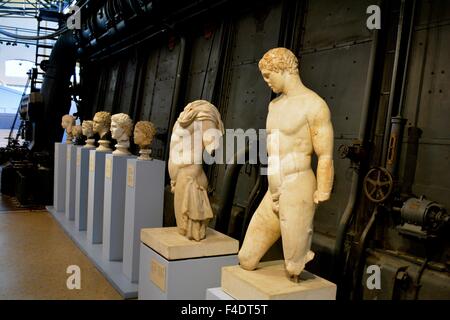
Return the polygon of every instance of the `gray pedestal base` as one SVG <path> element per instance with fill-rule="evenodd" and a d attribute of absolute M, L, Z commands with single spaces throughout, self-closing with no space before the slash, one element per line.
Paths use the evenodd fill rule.
<path fill-rule="evenodd" d="M 179 260 L 167 260 L 147 246 L 141 243 L 140 257 L 139 294 L 139 299 L 146 300 L 179 300 L 183 299 L 196 300 L 204 300 L 206 289 L 213 287 L 220 286 L 221 268 L 225 266 L 234 265 L 238 263 L 237 255 L 231 255 Z"/>
<path fill-rule="evenodd" d="M 98 152 L 94 150 L 90 150 L 89 169 L 89 177 L 88 200 L 87 227 L 87 238 L 89 242 L 95 244 L 102 243 L 103 237 L 103 220 L 104 198 L 105 167 L 105 156 L 111 152 Z"/>
<path fill-rule="evenodd" d="M 127 173 L 127 160 L 131 158 L 127 156 L 116 156 L 111 154 L 107 154 L 105 160 L 104 202 L 103 217 L 103 250 L 104 256 L 107 260 L 116 261 L 122 261 L 124 246 L 123 242 L 124 238 L 125 194 L 126 179 Z"/>
<path fill-rule="evenodd" d="M 138 282 L 139 276 L 140 229 L 145 228 L 163 227 L 163 221 L 164 186 L 165 170 L 165 162 L 156 159 L 149 161 L 133 159 L 127 160 L 127 173 L 125 199 L 125 231 L 123 241 L 124 248 L 123 253 L 123 270 L 125 275 L 133 282 Z"/>
<path fill-rule="evenodd" d="M 54 168 L 54 183 L 53 202 L 55 210 L 59 212 L 65 212 L 66 184 L 66 165 L 67 149 L 67 145 L 62 143 L 55 143 Z"/>
<path fill-rule="evenodd" d="M 93 149 L 82 148 L 77 148 L 76 172 L 75 199 L 75 224 L 78 230 L 82 231 L 86 230 L 87 226 L 87 210 L 88 198 L 89 176 L 89 151 Z"/>
<path fill-rule="evenodd" d="M 65 212 L 67 219 L 71 220 L 75 220 L 75 206 L 76 188 L 75 190 L 76 184 L 76 168 L 77 146 L 69 144 L 66 149 L 67 153 L 66 158 L 66 186 L 65 191 L 66 195 L 65 208 Z"/>

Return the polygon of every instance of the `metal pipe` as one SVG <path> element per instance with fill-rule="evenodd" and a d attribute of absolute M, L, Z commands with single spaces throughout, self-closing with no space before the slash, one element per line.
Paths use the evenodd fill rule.
<path fill-rule="evenodd" d="M 236 189 L 236 185 L 239 175 L 239 173 L 244 161 L 241 161 L 241 159 L 248 159 L 249 149 L 248 144 L 245 149 L 239 151 L 234 155 L 234 159 L 232 164 L 228 164 L 225 172 L 221 195 L 219 196 L 220 202 L 217 212 L 217 218 L 215 228 L 218 232 L 226 233 L 228 228 L 229 218 L 231 210 Z"/>
<path fill-rule="evenodd" d="M 406 50 L 405 65 L 403 75 L 401 90 L 400 94 L 399 109 L 397 115 L 397 117 L 402 117 L 402 115 L 406 85 L 408 67 L 411 50 L 412 37 L 413 33 L 414 23 L 416 8 L 416 0 L 413 0 L 412 9 L 408 34 L 408 41 Z"/>
<path fill-rule="evenodd" d="M 246 209 L 244 213 L 244 217 L 242 223 L 240 238 L 240 244 L 242 244 L 244 240 L 247 229 L 251 219 L 256 209 L 255 206 L 260 203 L 267 189 L 267 179 L 260 174 L 259 173 L 254 186 L 248 198 L 248 204 Z M 261 169 L 259 166 L 256 168 Z"/>
<path fill-rule="evenodd" d="M 422 132 L 422 130 L 416 127 L 408 127 L 408 136 L 407 147 L 406 151 L 405 164 L 403 178 L 402 192 L 409 195 L 412 193 L 412 186 L 414 182 L 418 156 L 419 142 Z"/>
<path fill-rule="evenodd" d="M 379 214 L 380 207 L 378 205 L 374 210 L 372 215 L 367 225 L 363 231 L 361 235 L 360 239 L 358 243 L 357 253 L 358 259 L 356 265 L 354 269 L 354 283 L 353 300 L 361 299 L 363 294 L 362 285 L 362 279 L 364 263 L 364 255 L 367 244 L 368 238 L 369 240 L 369 235 L 373 228 Z"/>
<path fill-rule="evenodd" d="M 349 196 L 346 207 L 341 217 L 338 227 L 334 252 L 335 254 L 334 278 L 336 282 L 340 275 L 342 260 L 343 249 L 347 230 L 348 230 L 355 205 L 359 188 L 360 175 L 357 169 L 353 171 Z M 379 31 L 374 29 L 372 44 L 369 61 L 366 82 L 365 91 L 362 109 L 360 126 L 358 136 L 358 138 L 363 144 L 365 139 L 372 89 L 374 74 L 376 56 L 379 40 Z"/>
<path fill-rule="evenodd" d="M 391 82 L 389 98 L 387 114 L 386 118 L 384 134 L 382 148 L 382 159 L 381 157 L 382 164 L 386 164 L 387 159 L 388 145 L 390 137 L 392 112 L 394 104 L 395 94 L 397 83 L 397 76 L 399 65 L 403 29 L 405 9 L 405 0 L 401 0 L 401 5 L 398 25 L 397 30 L 397 37 L 393 69 L 391 80 Z"/>

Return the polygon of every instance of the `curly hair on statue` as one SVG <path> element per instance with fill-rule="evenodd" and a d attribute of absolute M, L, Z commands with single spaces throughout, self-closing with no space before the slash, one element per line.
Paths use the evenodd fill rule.
<path fill-rule="evenodd" d="M 133 122 L 131 118 L 127 114 L 123 113 L 117 113 L 119 114 L 114 114 L 111 118 L 111 122 L 114 122 L 118 124 L 124 131 L 124 132 L 128 137 L 131 136 L 132 131 L 133 127 Z"/>
<path fill-rule="evenodd" d="M 77 125 L 72 127 L 72 135 L 76 137 L 82 136 L 82 127 L 81 125 Z"/>
<path fill-rule="evenodd" d="M 152 122 L 148 121 L 140 121 L 136 123 L 135 127 L 135 131 L 138 130 L 144 135 L 144 141 L 146 141 L 146 145 L 150 145 L 152 142 L 157 130 L 155 126 Z"/>
<path fill-rule="evenodd" d="M 110 112 L 102 111 L 100 111 L 96 113 L 94 117 L 94 121 L 101 122 L 104 126 L 109 128 L 111 123 L 111 116 Z"/>
<path fill-rule="evenodd" d="M 258 66 L 261 72 L 264 70 L 275 72 L 281 72 L 286 71 L 292 74 L 298 73 L 298 60 L 294 53 L 288 49 L 284 48 L 274 48 L 265 53 L 259 62 Z"/>

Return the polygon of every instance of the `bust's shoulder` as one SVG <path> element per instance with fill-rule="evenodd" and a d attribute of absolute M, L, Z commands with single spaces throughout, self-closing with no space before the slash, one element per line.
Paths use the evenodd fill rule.
<path fill-rule="evenodd" d="M 311 92 L 308 96 L 308 116 L 310 120 L 314 120 L 318 118 L 326 118 L 330 116 L 330 111 L 327 103 L 326 102 L 320 95 L 313 91 L 311 91 Z"/>

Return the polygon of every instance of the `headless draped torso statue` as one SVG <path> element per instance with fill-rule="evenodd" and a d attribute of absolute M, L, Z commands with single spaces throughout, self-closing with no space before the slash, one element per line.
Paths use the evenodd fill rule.
<path fill-rule="evenodd" d="M 204 149 L 211 153 L 217 146 L 214 139 L 205 133 L 216 130 L 221 136 L 224 131 L 220 115 L 216 108 L 208 102 L 203 100 L 197 100 L 187 105 L 174 125 L 170 143 L 169 172 L 171 179 L 171 187 L 174 194 L 174 206 L 178 231 L 187 238 L 199 241 L 205 238 L 208 224 L 213 215 L 207 194 L 208 182 L 202 167 L 202 158 Z"/>

